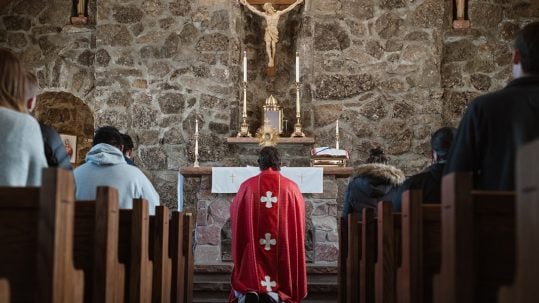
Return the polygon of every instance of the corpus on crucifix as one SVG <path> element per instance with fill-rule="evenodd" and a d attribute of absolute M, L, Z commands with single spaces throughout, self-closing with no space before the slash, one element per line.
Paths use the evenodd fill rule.
<path fill-rule="evenodd" d="M 259 10 L 249 3 L 248 0 L 239 0 L 241 4 L 245 6 L 255 14 L 264 18 L 266 22 L 266 26 L 264 38 L 266 45 L 266 50 L 268 57 L 268 67 L 274 67 L 276 49 L 276 45 L 279 40 L 278 23 L 281 16 L 287 13 L 303 2 L 305 0 L 298 0 L 285 9 L 281 10 L 276 10 L 270 2 L 263 3 L 263 11 Z"/>

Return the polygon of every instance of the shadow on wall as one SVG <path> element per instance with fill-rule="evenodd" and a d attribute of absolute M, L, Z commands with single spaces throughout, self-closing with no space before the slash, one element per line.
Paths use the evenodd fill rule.
<path fill-rule="evenodd" d="M 74 147 L 72 160 L 74 167 L 84 163 L 85 156 L 91 147 L 94 130 L 94 117 L 92 112 L 88 106 L 80 99 L 70 93 L 64 92 L 46 92 L 38 95 L 37 104 L 34 113 L 35 118 L 41 122 L 54 128 L 60 133 L 75 142 L 71 144 Z"/>

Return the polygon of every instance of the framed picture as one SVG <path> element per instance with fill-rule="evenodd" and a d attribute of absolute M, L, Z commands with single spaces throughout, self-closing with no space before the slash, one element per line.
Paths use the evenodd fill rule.
<path fill-rule="evenodd" d="M 77 152 L 77 136 L 65 134 L 60 134 L 60 138 L 61 137 L 67 152 L 68 156 L 70 156 L 70 162 L 75 165 L 77 158 L 76 160 Z"/>

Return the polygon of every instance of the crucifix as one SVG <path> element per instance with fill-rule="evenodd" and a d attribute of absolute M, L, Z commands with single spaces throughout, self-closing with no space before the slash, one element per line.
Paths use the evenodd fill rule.
<path fill-rule="evenodd" d="M 292 10 L 305 0 L 272 0 L 274 1 L 266 0 L 240 0 L 238 1 L 255 14 L 265 19 L 266 25 L 264 39 L 266 46 L 266 50 L 268 58 L 268 68 L 274 70 L 276 47 L 276 45 L 279 40 L 278 24 L 280 17 Z M 289 6 L 281 10 L 275 8 L 273 4 L 282 6 L 288 4 Z M 262 4 L 263 12 L 254 6 L 258 4 Z"/>
<path fill-rule="evenodd" d="M 466 7 L 467 1 L 465 0 L 454 0 L 454 8 L 456 11 L 456 18 L 453 22 L 453 28 L 458 29 L 462 29 L 469 28 L 470 26 L 470 21 L 466 19 Z"/>
<path fill-rule="evenodd" d="M 72 0 L 72 6 L 71 23 L 75 25 L 83 25 L 88 23 L 88 0 Z"/>

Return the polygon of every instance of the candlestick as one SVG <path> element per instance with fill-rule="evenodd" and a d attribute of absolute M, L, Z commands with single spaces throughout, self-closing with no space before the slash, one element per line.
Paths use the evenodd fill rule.
<path fill-rule="evenodd" d="M 336 149 L 339 149 L 339 121 L 337 118 L 336 125 Z"/>
<path fill-rule="evenodd" d="M 299 60 L 299 52 L 296 52 L 296 83 L 299 83 L 300 79 L 300 75 Z"/>
<path fill-rule="evenodd" d="M 245 80 L 243 83 L 243 97 L 242 118 L 242 122 L 240 126 L 240 131 L 237 135 L 237 137 L 251 137 L 251 135 L 249 132 L 249 126 L 247 122 L 247 83 Z"/>
<path fill-rule="evenodd" d="M 194 134 L 195 140 L 195 149 L 194 154 L 195 156 L 194 167 L 199 167 L 198 154 L 198 141 L 199 137 L 198 126 L 198 119 L 196 119 L 195 122 L 195 136 Z"/>
<path fill-rule="evenodd" d="M 300 82 L 296 82 L 296 122 L 294 126 L 294 131 L 291 135 L 291 137 L 305 137 L 305 135 L 302 131 L 301 119 L 300 100 L 300 90 L 301 84 Z"/>
<path fill-rule="evenodd" d="M 247 82 L 247 56 L 246 51 L 244 51 L 243 62 L 243 81 L 246 82 Z"/>

